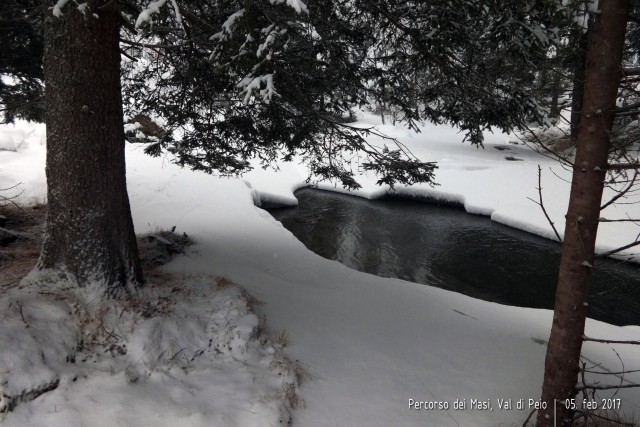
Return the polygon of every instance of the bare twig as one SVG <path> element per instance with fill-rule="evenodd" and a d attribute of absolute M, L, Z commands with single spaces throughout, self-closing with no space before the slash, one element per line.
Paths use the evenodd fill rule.
<path fill-rule="evenodd" d="M 638 176 L 639 172 L 636 168 L 633 176 L 631 180 L 626 187 L 621 190 L 613 197 L 606 203 L 601 206 L 600 210 L 602 210 L 614 203 L 625 195 L 627 194 L 634 184 Z"/>
<path fill-rule="evenodd" d="M 555 160 L 560 160 L 560 164 L 564 166 L 573 166 L 573 162 L 566 156 L 564 156 L 559 153 L 554 151 L 547 146 L 538 136 L 532 129 L 525 125 L 525 128 L 538 145 L 531 146 L 523 137 L 518 137 L 523 144 L 528 147 L 540 154 L 550 159 Z"/>
<path fill-rule="evenodd" d="M 640 372 L 640 370 L 636 370 L 616 371 L 618 372 L 612 371 L 611 372 L 605 371 L 599 371 L 587 369 L 584 369 L 585 372 L 590 373 L 602 375 L 621 375 L 625 374 L 632 373 Z"/>
<path fill-rule="evenodd" d="M 586 366 L 586 362 L 582 362 L 582 368 L 580 371 L 581 379 L 583 386 L 586 386 L 585 370 Z M 589 394 L 588 396 L 589 389 L 585 388 L 583 390 L 584 401 L 589 399 Z M 585 411 L 584 416 L 586 422 L 587 417 L 587 413 Z"/>
<path fill-rule="evenodd" d="M 590 384 L 586 384 L 575 389 L 578 391 L 583 391 L 584 389 L 597 390 L 609 390 L 627 388 L 640 388 L 640 384 L 608 385 Z"/>
<path fill-rule="evenodd" d="M 530 198 L 527 198 L 540 206 L 548 222 L 552 228 L 558 240 L 558 242 L 562 242 L 560 235 L 555 226 L 553 222 L 547 212 L 543 202 L 541 182 L 541 168 L 538 164 L 538 186 L 537 188 L 539 196 L 539 201 L 536 201 Z"/>
<path fill-rule="evenodd" d="M 26 329 L 27 327 L 28 329 L 29 325 L 24 317 L 23 306 L 20 301 L 15 301 L 17 302 L 10 304 L 13 305 L 16 310 L 20 315 L 21 319 L 25 325 Z"/>
<path fill-rule="evenodd" d="M 615 353 L 621 364 L 623 372 L 625 370 L 625 366 L 623 361 L 618 352 L 613 348 L 612 347 L 612 351 Z M 622 386 L 624 381 L 625 381 L 624 374 L 623 374 L 619 376 L 620 380 L 620 386 Z M 619 389 L 611 396 L 614 397 L 618 394 L 619 390 Z"/>
<path fill-rule="evenodd" d="M 640 245 L 640 241 L 636 239 L 636 241 L 609 251 L 606 252 L 601 254 L 596 255 L 596 257 L 601 258 L 607 257 L 620 252 L 627 249 Z"/>
<path fill-rule="evenodd" d="M 129 40 L 127 40 L 122 38 L 121 37 L 120 42 L 130 45 L 134 46 L 147 48 L 162 49 L 175 49 L 185 44 L 181 44 L 172 45 L 154 44 L 142 43 Z"/>
<path fill-rule="evenodd" d="M 623 75 L 626 76 L 640 75 L 640 67 L 624 67 L 623 70 Z"/>
<path fill-rule="evenodd" d="M 640 169 L 640 162 L 632 162 L 630 163 L 609 163 L 607 166 L 607 170 L 635 170 Z"/>
<path fill-rule="evenodd" d="M 583 336 L 583 341 L 587 341 L 594 342 L 612 344 L 623 344 L 640 345 L 640 341 L 628 340 L 607 340 L 601 339 L 591 338 L 587 336 Z"/>
<path fill-rule="evenodd" d="M 124 56 L 130 60 L 134 62 L 136 62 L 139 60 L 128 54 L 123 50 L 121 48 L 120 53 L 120 54 Z"/>
<path fill-rule="evenodd" d="M 17 208 L 24 213 L 25 212 L 23 208 L 18 205 L 13 199 L 15 199 L 20 196 L 23 192 L 24 190 L 17 194 L 10 197 L 8 197 L 0 195 L 0 202 L 8 202 L 15 206 Z M 10 187 L 0 189 L 0 191 L 7 191 L 15 188 L 22 184 L 21 182 L 18 183 Z"/>
<path fill-rule="evenodd" d="M 524 427 L 526 427 L 527 424 L 533 415 L 537 410 L 538 409 L 534 409 L 529 413 L 528 417 L 525 420 L 522 425 Z"/>

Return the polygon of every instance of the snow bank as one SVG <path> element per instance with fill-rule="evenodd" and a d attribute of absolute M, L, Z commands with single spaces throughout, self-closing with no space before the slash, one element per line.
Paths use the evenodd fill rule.
<path fill-rule="evenodd" d="M 345 190 L 337 184 L 326 182 L 313 183 L 320 189 L 341 192 L 372 199 L 390 195 L 448 202 L 462 205 L 469 213 L 490 216 L 494 221 L 557 241 L 551 226 L 538 205 L 538 165 L 542 171 L 542 194 L 544 205 L 561 236 L 564 231 L 564 216 L 567 210 L 572 171 L 550 157 L 533 151 L 514 135 L 486 133 L 485 148 L 481 149 L 462 142 L 463 135 L 451 126 L 426 124 L 418 135 L 399 126 L 381 124 L 379 118 L 367 113 L 362 113 L 358 122 L 361 126 L 375 125 L 382 134 L 396 138 L 421 160 L 437 162 L 438 168 L 435 173 L 436 186 L 421 184 L 408 187 L 400 185 L 394 189 L 376 185 L 377 177 L 363 172 L 357 178 L 363 188 L 353 191 Z M 248 173 L 245 178 L 267 201 L 276 199 L 284 204 L 297 205 L 293 191 L 305 185 L 308 172 L 302 165 L 279 164 L 280 172 L 276 174 L 259 170 Z M 636 224 L 629 222 L 601 223 L 595 251 L 603 253 L 630 243 L 640 231 Z M 606 219 L 640 218 L 640 195 L 630 194 L 623 202 L 609 206 L 601 213 Z M 619 253 L 620 258 L 640 262 L 640 252 L 632 249 Z M 618 193 L 608 188 L 604 191 L 603 202 L 609 200 Z M 370 141 L 381 146 L 390 143 L 372 135 Z"/>
<path fill-rule="evenodd" d="M 290 164 L 282 165 L 279 175 L 258 169 L 244 178 L 250 183 L 183 170 L 165 160 L 146 157 L 138 146 L 127 146 L 128 184 L 137 233 L 175 226 L 196 239 L 197 244 L 163 268 L 177 275 L 211 274 L 229 277 L 263 302 L 256 314 L 267 317 L 271 328 L 288 332 L 287 354 L 311 376 L 300 393 L 307 406 L 293 413 L 293 423 L 307 427 L 334 425 L 480 426 L 521 424 L 530 413 L 529 399 L 537 400 L 541 389 L 545 350 L 552 319 L 551 311 L 502 306 L 432 287 L 364 274 L 311 253 L 265 211 L 254 206 L 257 196 L 278 203 L 296 202 L 292 192 L 305 182 L 306 169 Z M 112 363 L 96 362 L 105 368 L 100 375 L 81 376 L 75 381 L 61 379 L 57 389 L 21 406 L 4 420 L 9 425 L 65 425 L 74 417 L 88 423 L 144 425 L 163 423 L 185 425 L 279 425 L 279 413 L 270 394 L 260 394 L 248 379 L 275 392 L 283 387 L 278 378 L 256 376 L 254 368 L 268 359 L 268 350 L 251 353 L 227 349 L 219 365 L 211 352 L 192 362 L 203 377 L 190 373 L 191 358 L 205 341 L 197 325 L 212 325 L 207 312 L 198 319 L 185 318 L 181 302 L 167 319 L 136 323 L 132 333 L 116 332 L 127 337 L 127 349 L 136 357 Z M 490 215 L 493 219 L 538 233 L 550 235 L 543 213 L 527 197 L 537 200 L 537 164 L 542 166 L 545 205 L 561 231 L 570 174 L 551 161 L 500 135 L 488 137 L 485 151 L 460 143 L 462 136 L 451 128 L 427 125 L 419 136 L 387 125 L 383 130 L 400 138 L 422 159 L 439 161 L 438 187 L 418 186 L 395 190 L 411 197 L 438 197 L 463 204 L 468 211 Z M 23 183 L 25 193 L 43 195 L 44 184 L 33 177 L 43 170 L 43 151 L 0 152 L 0 180 Z M 586 343 L 583 354 L 587 364 L 603 371 L 639 370 L 640 348 L 633 346 Z M 640 327 L 617 327 L 589 320 L 586 334 L 599 338 L 640 340 Z M 614 224 L 604 224 L 599 242 L 600 248 L 614 246 L 636 234 Z M 640 389 L 626 389 L 617 394 L 624 414 L 640 411 Z M 589 375 L 588 380 L 611 384 L 640 383 L 640 372 L 620 376 Z M 389 190 L 376 187 L 374 176 L 362 176 L 362 197 L 376 197 Z M 447 402 L 447 410 L 417 410 L 411 402 Z M 256 321 L 239 311 L 236 324 L 245 335 Z M 636 215 L 635 205 L 623 205 L 605 215 Z M 220 306 L 202 299 L 189 303 L 198 312 Z M 165 344 L 147 345 L 148 339 L 160 330 L 167 334 Z M 192 294 L 170 297 L 172 301 L 188 301 L 200 294 L 196 285 Z M 498 399 L 513 399 L 513 409 L 498 409 Z M 471 399 L 488 403 L 490 408 L 471 407 Z M 465 409 L 453 409 L 454 402 L 466 402 Z M 17 166 L 8 173 L 4 167 L 9 162 Z M 514 407 L 520 398 L 526 403 L 522 409 Z M 12 323 L 21 324 L 14 312 Z M 136 369 L 127 371 L 125 361 Z"/>
<path fill-rule="evenodd" d="M 0 297 L 3 316 L 0 334 L 3 344 L 0 350 L 1 412 L 12 410 L 4 416 L 3 426 L 106 426 L 116 424 L 134 426 L 263 426 L 286 425 L 290 419 L 289 410 L 297 398 L 298 379 L 295 374 L 295 367 L 268 338 L 264 325 L 253 311 L 255 301 L 230 281 L 209 276 L 196 276 L 179 279 L 161 276 L 142 290 L 138 298 L 124 302 L 87 300 L 87 292 L 64 287 L 64 283 L 44 280 L 41 274 L 36 287 L 27 284 Z"/>

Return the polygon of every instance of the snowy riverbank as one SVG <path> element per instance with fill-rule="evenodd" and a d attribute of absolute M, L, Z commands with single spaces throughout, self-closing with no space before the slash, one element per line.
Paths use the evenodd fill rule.
<path fill-rule="evenodd" d="M 287 356 L 303 365 L 311 377 L 299 392 L 307 407 L 293 412 L 294 426 L 379 426 L 400 425 L 483 426 L 520 423 L 529 415 L 528 401 L 539 397 L 544 364 L 545 342 L 550 331 L 551 311 L 502 306 L 431 287 L 360 273 L 311 253 L 267 213 L 253 204 L 259 198 L 295 203 L 292 192 L 302 184 L 305 169 L 291 164 L 282 165 L 280 174 L 256 169 L 243 180 L 218 178 L 177 168 L 166 160 L 146 157 L 140 147 L 127 147 L 129 191 L 137 233 L 173 227 L 194 237 L 197 244 L 163 268 L 168 272 L 179 275 L 206 274 L 229 277 L 264 303 L 257 308 L 272 330 L 288 332 Z M 397 191 L 461 201 L 469 212 L 491 215 L 492 219 L 549 237 L 553 235 L 540 209 L 526 197 L 537 199 L 537 164 L 542 165 L 545 205 L 561 231 L 569 184 L 561 180 L 571 176 L 553 162 L 520 145 L 508 144 L 512 138 L 500 135 L 489 137 L 485 151 L 460 143 L 463 136 L 451 128 L 428 126 L 417 137 L 402 129 L 384 125 L 382 131 L 402 139 L 418 157 L 439 162 L 438 187 L 419 186 Z M 0 133 L 5 140 L 9 134 L 19 150 L 0 152 L 0 189 L 21 182 L 21 201 L 43 201 L 45 193 L 42 127 L 32 133 L 23 126 L 16 128 L 2 126 Z M 25 405 L 25 410 L 35 415 L 26 419 L 32 426 L 41 423 L 37 415 L 72 407 L 75 412 L 92 409 L 73 406 L 72 399 L 105 380 L 108 384 L 115 380 L 103 371 Z M 623 360 L 627 369 L 639 369 L 640 348 L 589 343 L 583 348 L 586 360 L 604 370 L 619 371 Z M 189 416 L 182 413 L 171 425 L 234 425 L 207 415 L 205 397 L 220 403 L 219 391 L 199 396 Z M 588 320 L 587 335 L 612 339 L 640 339 L 639 326 L 618 327 Z M 599 240 L 600 251 L 621 245 L 637 234 L 617 225 L 605 224 Z M 621 409 L 629 414 L 640 410 L 640 389 L 620 391 Z M 237 385 L 237 400 L 225 398 L 229 405 L 245 398 L 246 383 L 223 382 L 223 389 L 232 396 Z M 449 403 L 448 410 L 419 410 L 410 408 L 410 400 Z M 361 195 L 372 198 L 385 190 L 376 187 L 374 177 L 363 177 Z M 115 413 L 106 411 L 103 417 L 87 419 L 87 425 L 114 425 Z M 131 383 L 123 409 L 137 407 L 144 394 L 137 395 Z M 608 217 L 635 215 L 635 204 L 605 212 Z M 241 423 L 239 413 L 247 408 L 226 406 L 238 426 L 266 425 Z M 490 403 L 491 409 L 470 408 L 471 398 Z M 513 409 L 499 409 L 497 399 L 512 399 Z M 640 383 L 640 373 L 626 375 L 623 381 Z M 467 402 L 464 411 L 452 408 L 456 399 Z M 621 378 L 590 378 L 617 384 Z M 524 409 L 515 408 L 518 399 L 524 399 Z M 110 405 L 107 396 L 98 406 Z M 48 405 L 53 398 L 57 402 L 52 410 Z M 7 415 L 5 422 L 10 422 L 15 414 Z M 505 155 L 522 160 L 505 160 Z M 495 146 L 509 148 L 501 152 Z"/>

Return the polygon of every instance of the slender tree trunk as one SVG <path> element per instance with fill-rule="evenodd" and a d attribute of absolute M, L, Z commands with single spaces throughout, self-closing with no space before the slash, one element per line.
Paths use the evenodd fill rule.
<path fill-rule="evenodd" d="M 561 74 L 558 68 L 560 68 L 560 64 L 555 65 L 557 68 L 553 70 L 553 76 L 551 92 L 550 110 L 549 116 L 554 119 L 558 119 L 560 115 L 559 100 L 561 88 Z"/>
<path fill-rule="evenodd" d="M 572 101 L 570 121 L 570 137 L 573 144 L 571 145 L 576 145 L 578 139 L 580 120 L 581 109 L 583 98 L 583 93 L 585 80 L 586 60 L 589 37 L 591 24 L 589 22 L 587 31 L 577 34 L 574 39 L 578 46 L 575 59 L 573 78 Z"/>
<path fill-rule="evenodd" d="M 566 224 L 555 303 L 553 323 L 546 356 L 542 401 L 547 403 L 546 409 L 538 412 L 537 426 L 554 426 L 554 401 L 557 425 L 571 425 L 573 413 L 565 404 L 565 400 L 575 398 L 584 328 L 587 311 L 587 302 L 602 195 L 616 98 L 621 76 L 621 60 L 630 0 L 600 0 L 599 5 L 600 12 L 595 19 L 588 47 L 584 91 L 576 156 L 568 212 L 566 216 Z"/>
<path fill-rule="evenodd" d="M 142 278 L 126 185 L 123 119 L 120 80 L 119 15 L 109 0 L 89 0 L 89 9 L 84 15 L 72 1 L 63 8 L 63 17 L 47 16 L 45 24 L 45 47 L 44 51 L 47 141 L 46 171 L 48 188 L 48 209 L 45 241 L 38 269 L 60 269 L 81 286 L 96 283 L 103 285 L 108 296 L 119 296 L 124 291 L 135 292 Z"/>

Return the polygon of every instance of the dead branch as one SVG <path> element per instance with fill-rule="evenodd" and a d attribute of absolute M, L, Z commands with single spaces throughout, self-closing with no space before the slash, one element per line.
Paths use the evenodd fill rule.
<path fill-rule="evenodd" d="M 621 190 L 613 197 L 606 203 L 601 206 L 599 210 L 603 210 L 607 207 L 614 203 L 628 193 L 637 179 L 639 173 L 638 169 L 636 169 L 632 178 L 630 182 Z"/>
<path fill-rule="evenodd" d="M 627 388 L 640 388 L 640 384 L 608 385 L 590 384 L 586 384 L 583 386 L 576 387 L 576 391 L 582 391 L 586 389 L 595 390 L 607 390 Z"/>
<path fill-rule="evenodd" d="M 622 107 L 616 108 L 615 110 L 615 114 L 618 115 L 621 113 L 626 112 L 632 111 L 633 110 L 637 110 L 640 106 L 640 102 L 636 103 L 635 103 Z"/>
<path fill-rule="evenodd" d="M 587 341 L 594 342 L 612 344 L 623 344 L 640 345 L 640 341 L 628 340 L 607 340 L 601 339 L 591 338 L 587 336 L 583 336 L 583 341 Z"/>
<path fill-rule="evenodd" d="M 624 67 L 623 70 L 623 75 L 625 76 L 629 76 L 640 75 L 640 67 Z"/>
<path fill-rule="evenodd" d="M 13 303 L 10 304 L 10 306 L 13 306 L 19 314 L 23 323 L 24 323 L 26 328 L 30 327 L 29 326 L 24 316 L 23 307 L 20 301 L 16 301 L 15 304 Z"/>
<path fill-rule="evenodd" d="M 538 164 L 538 186 L 537 188 L 539 196 L 539 201 L 536 201 L 530 198 L 527 198 L 540 206 L 548 222 L 552 228 L 559 242 L 563 242 L 553 222 L 547 212 L 543 202 L 541 182 L 541 168 Z"/>
<path fill-rule="evenodd" d="M 640 162 L 632 162 L 630 163 L 609 163 L 606 168 L 608 170 L 635 170 L 640 169 Z"/>
<path fill-rule="evenodd" d="M 615 113 L 616 117 L 630 116 L 634 116 L 640 114 L 640 110 L 635 109 L 633 110 L 626 110 L 618 112 Z"/>
<path fill-rule="evenodd" d="M 640 372 L 640 368 L 639 370 L 635 370 L 617 371 L 618 372 L 612 371 L 611 372 L 605 371 L 597 371 L 588 369 L 584 369 L 585 372 L 590 373 L 602 375 L 622 375 L 630 373 L 635 373 Z"/>
<path fill-rule="evenodd" d="M 7 202 L 13 205 L 18 209 L 24 213 L 26 213 L 22 207 L 17 204 L 14 200 L 15 199 L 19 197 L 24 191 L 24 189 L 17 194 L 10 197 L 7 197 L 0 194 L 0 202 Z M 10 187 L 0 189 L 0 191 L 7 191 L 15 188 L 22 184 L 20 182 Z"/>
<path fill-rule="evenodd" d="M 537 144 L 535 147 L 530 145 L 529 143 L 522 138 L 518 137 L 523 144 L 528 147 L 532 149 L 542 155 L 548 158 L 555 160 L 560 160 L 560 165 L 567 165 L 573 167 L 573 163 L 568 157 L 560 155 L 561 154 L 552 150 L 544 144 L 531 128 L 525 126 L 525 128 L 531 135 Z M 542 149 L 543 152 L 537 149 L 538 147 Z"/>
<path fill-rule="evenodd" d="M 528 416 L 525 420 L 522 425 L 524 427 L 526 427 L 533 414 L 537 411 L 537 409 L 533 409 L 529 414 Z"/>
<path fill-rule="evenodd" d="M 126 53 L 124 50 L 120 49 L 120 54 L 124 56 L 130 60 L 137 63 L 138 59 Z"/>
<path fill-rule="evenodd" d="M 182 44 L 171 45 L 161 44 L 152 44 L 137 42 L 120 38 L 120 42 L 126 44 L 139 47 L 157 49 L 174 49 L 179 48 L 179 47 L 184 45 L 184 43 Z"/>
<path fill-rule="evenodd" d="M 596 255 L 597 258 L 600 258 L 607 257 L 620 252 L 627 249 L 640 245 L 640 241 L 638 240 L 637 240 L 633 242 L 604 253 Z"/>

